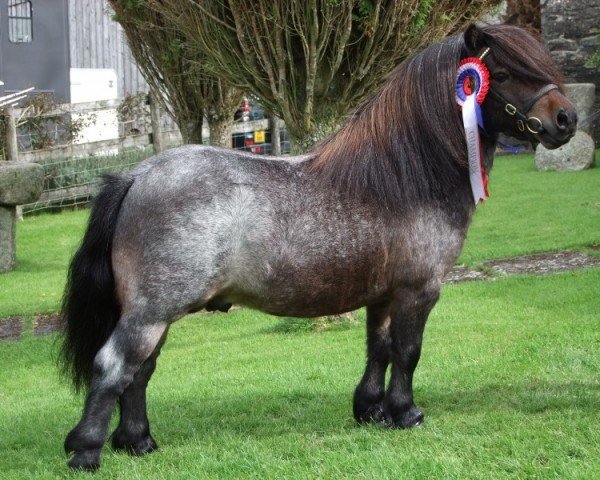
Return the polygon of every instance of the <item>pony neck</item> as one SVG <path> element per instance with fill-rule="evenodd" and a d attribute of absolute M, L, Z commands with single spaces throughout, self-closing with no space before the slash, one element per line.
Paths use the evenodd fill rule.
<path fill-rule="evenodd" d="M 490 135 L 484 132 L 480 129 L 481 138 L 483 147 L 484 163 L 488 175 L 493 166 L 495 152 L 497 148 L 498 140 L 498 135 Z"/>

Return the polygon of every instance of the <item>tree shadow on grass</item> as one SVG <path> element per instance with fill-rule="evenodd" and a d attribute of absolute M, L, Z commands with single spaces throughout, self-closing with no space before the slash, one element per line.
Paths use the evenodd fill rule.
<path fill-rule="evenodd" d="M 429 407 L 434 411 L 466 412 L 503 411 L 514 411 L 529 414 L 534 414 L 546 412 L 574 410 L 596 412 L 600 409 L 600 383 L 574 381 L 554 383 L 536 380 L 529 382 L 514 383 L 510 385 L 500 384 L 488 384 L 475 389 L 469 389 L 467 385 L 464 389 L 445 391 L 441 390 L 416 392 L 417 404 L 420 398 L 423 407 Z"/>
<path fill-rule="evenodd" d="M 256 437 L 265 437 L 292 432 L 299 434 L 308 434 L 316 432 L 338 432 L 342 428 L 352 428 L 356 426 L 352 417 L 352 392 L 331 394 L 307 393 L 299 389 L 286 394 L 261 394 L 200 398 L 184 396 L 169 401 L 161 400 L 154 401 L 149 397 L 151 417 L 155 418 L 164 434 L 180 437 L 186 435 L 178 423 L 192 425 L 195 431 L 222 431 L 228 434 L 239 434 Z M 479 414 L 505 412 L 510 413 L 533 414 L 575 411 L 594 414 L 600 410 L 600 385 L 593 382 L 576 382 L 554 383 L 536 382 L 507 385 L 490 384 L 474 389 L 449 390 L 444 392 L 427 390 L 417 392 L 416 401 L 424 410 L 427 416 L 442 416 L 446 414 L 475 412 Z"/>

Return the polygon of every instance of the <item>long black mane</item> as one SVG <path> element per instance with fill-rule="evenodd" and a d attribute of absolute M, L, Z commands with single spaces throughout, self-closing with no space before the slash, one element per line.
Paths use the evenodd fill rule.
<path fill-rule="evenodd" d="M 433 200 L 446 200 L 451 192 L 468 181 L 467 164 L 467 151 L 462 122 L 455 100 L 455 77 L 458 64 L 467 54 L 463 34 L 449 37 L 406 60 L 394 70 L 380 90 L 352 116 L 341 130 L 316 147 L 310 168 L 323 181 L 345 194 L 361 200 L 377 201 L 392 211 Z M 508 24 L 484 27 L 485 36 L 498 62 L 525 79 L 533 82 L 560 83 L 560 76 L 542 45 L 519 29 Z M 494 138 L 487 138 L 487 151 L 494 151 Z"/>

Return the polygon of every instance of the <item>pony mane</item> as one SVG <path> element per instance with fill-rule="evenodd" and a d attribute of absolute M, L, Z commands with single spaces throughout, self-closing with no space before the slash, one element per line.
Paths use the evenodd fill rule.
<path fill-rule="evenodd" d="M 467 55 L 463 34 L 458 34 L 447 38 L 408 59 L 395 68 L 380 90 L 354 113 L 342 129 L 315 147 L 309 168 L 321 181 L 348 196 L 361 201 L 376 201 L 389 210 L 398 210 L 429 201 L 445 201 L 463 185 L 468 185 L 468 165 L 466 144 L 462 119 L 455 100 L 456 71 L 460 60 Z M 559 75 L 547 53 L 540 55 L 543 46 L 519 28 L 507 25 L 485 26 L 486 37 L 498 62 L 506 64 L 510 71 L 536 82 L 555 83 Z M 493 152 L 494 145 L 486 149 Z M 485 141 L 495 143 L 494 138 Z"/>
<path fill-rule="evenodd" d="M 499 25 L 491 25 L 484 28 L 485 40 L 497 62 L 523 81 L 541 85 L 552 83 L 557 85 L 563 91 L 564 78 L 554 63 L 546 46 L 522 29 L 513 25 L 501 24 Z"/>

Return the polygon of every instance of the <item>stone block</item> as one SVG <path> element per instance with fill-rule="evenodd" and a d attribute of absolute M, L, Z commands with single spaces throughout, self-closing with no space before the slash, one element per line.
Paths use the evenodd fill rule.
<path fill-rule="evenodd" d="M 39 165 L 34 163 L 20 162 L 0 162 L 0 205 L 21 205 L 34 202 L 38 199 L 42 192 L 44 175 L 43 168 Z"/>
<path fill-rule="evenodd" d="M 590 135 L 582 131 L 578 130 L 573 138 L 565 145 L 553 150 L 548 150 L 540 144 L 536 149 L 535 158 L 536 166 L 538 170 L 575 171 L 590 168 L 594 163 L 594 142 Z"/>
<path fill-rule="evenodd" d="M 584 120 L 592 113 L 595 100 L 595 85 L 592 83 L 573 83 L 565 85 L 565 91 L 567 96 L 574 104 L 580 121 Z M 586 133 L 591 134 L 593 129 L 593 124 L 589 124 L 581 129 Z"/>
<path fill-rule="evenodd" d="M 550 51 L 575 51 L 579 48 L 578 43 L 574 40 L 560 37 L 558 38 L 547 41 L 547 45 Z"/>

